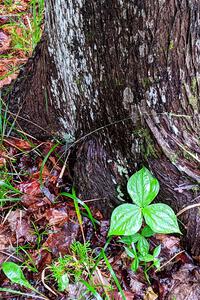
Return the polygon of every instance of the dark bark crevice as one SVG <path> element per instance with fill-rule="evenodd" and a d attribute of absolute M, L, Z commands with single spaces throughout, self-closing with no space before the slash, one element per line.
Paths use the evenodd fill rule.
<path fill-rule="evenodd" d="M 47 39 L 45 35 L 42 40 L 36 48 L 33 57 L 29 59 L 27 63 L 19 75 L 14 84 L 12 91 L 9 95 L 8 99 L 10 106 L 10 111 L 14 114 L 14 118 L 19 115 L 17 121 L 25 132 L 29 132 L 35 137 L 41 140 L 55 135 L 58 131 L 58 126 L 56 113 L 53 107 L 48 102 L 51 96 L 50 74 L 55 74 L 56 70 L 47 50 Z"/>

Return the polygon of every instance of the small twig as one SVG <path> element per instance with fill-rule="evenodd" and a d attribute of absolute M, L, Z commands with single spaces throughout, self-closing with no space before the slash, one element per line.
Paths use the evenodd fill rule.
<path fill-rule="evenodd" d="M 29 17 L 27 15 L 26 17 L 29 28 L 31 32 L 33 31 L 32 28 Z"/>
<path fill-rule="evenodd" d="M 16 260 L 21 261 L 19 262 L 23 262 L 24 261 L 10 253 L 8 253 L 4 251 L 0 250 L 0 254 L 1 253 L 8 256 L 8 259 L 7 260 L 11 257 L 15 259 Z"/>
<path fill-rule="evenodd" d="M 1 224 L 3 225 L 5 223 L 9 216 L 12 210 L 11 208 L 6 215 L 2 223 Z"/>
<path fill-rule="evenodd" d="M 166 115 L 169 117 L 173 116 L 171 117 L 189 118 L 192 118 L 192 116 L 190 115 L 177 114 L 170 112 L 163 112 L 165 113 L 161 113 L 159 114 L 163 115 L 161 114 Z"/>
<path fill-rule="evenodd" d="M 15 161 L 13 160 L 16 160 L 12 157 L 9 157 L 9 156 L 5 154 L 1 155 L 4 157 L 2 158 L 7 158 L 7 159 Z M 7 151 L 7 150 L 6 149 L 6 151 Z"/>
<path fill-rule="evenodd" d="M 171 136 L 170 136 L 173 141 L 184 151 L 188 154 L 195 160 L 199 163 L 200 163 L 200 159 L 197 155 L 197 152 L 196 155 L 192 152 L 191 152 L 185 148 L 183 144 L 179 143 L 176 139 Z"/>
<path fill-rule="evenodd" d="M 9 110 L 8 109 L 8 113 L 12 116 L 14 117 L 14 116 L 16 117 L 17 115 L 17 119 L 15 120 L 20 119 L 21 119 L 28 122 L 29 123 L 40 129 L 44 132 L 49 133 L 47 134 L 51 135 L 51 132 L 50 132 L 37 124 L 34 122 L 30 120 L 19 115 L 19 110 L 17 114 L 13 113 Z M 37 140 L 35 137 L 33 137 L 30 135 L 26 133 L 26 135 Z M 20 132 L 24 133 L 23 131 L 17 130 Z M 5 109 L 2 109 L 2 111 L 5 111 Z M 23 107 L 21 107 L 20 112 L 22 108 Z"/>
<path fill-rule="evenodd" d="M 88 133 L 82 136 L 75 141 L 68 147 L 67 148 L 65 151 L 69 151 L 68 150 L 76 145 L 83 140 L 92 135 L 100 131 L 113 125 L 114 125 L 125 122 L 125 121 L 133 119 L 132 118 L 132 116 L 129 116 L 129 117 L 112 122 L 100 127 L 96 128 L 95 130 L 91 131 Z"/>
<path fill-rule="evenodd" d="M 157 272 L 155 273 L 160 272 L 161 268 L 162 269 L 167 265 L 173 260 L 175 259 L 173 258 L 175 258 L 182 253 L 186 251 L 184 250 L 181 251 L 176 254 L 170 259 L 165 263 L 157 270 L 154 272 Z"/>
<path fill-rule="evenodd" d="M 16 290 L 14 290 L 6 288 L 1 288 L 0 286 L 0 291 L 3 292 L 7 292 L 19 295 L 26 296 L 27 296 L 26 299 L 31 297 L 32 298 L 34 298 L 46 300 L 51 300 L 44 295 L 40 293 L 36 290 L 34 289 L 33 291 L 36 293 L 38 293 L 42 296 L 31 294 L 33 293 L 26 293 Z"/>
<path fill-rule="evenodd" d="M 29 134 L 24 131 L 17 128 L 17 132 L 21 133 L 26 136 L 36 141 L 38 141 L 36 138 Z M 16 120 L 16 122 L 18 125 L 19 126 L 18 122 Z M 19 115 L 18 118 L 20 118 Z M 21 127 L 20 126 L 20 128 L 21 128 Z"/>
<path fill-rule="evenodd" d="M 109 300 L 110 298 L 106 288 L 106 283 L 103 277 L 102 276 L 100 269 L 97 267 L 96 266 L 96 270 L 99 278 L 101 282 L 106 295 L 108 298 Z"/>
<path fill-rule="evenodd" d="M 97 198 L 85 200 L 82 201 L 85 203 L 97 201 L 104 200 L 107 198 L 105 197 L 101 198 Z"/>
<path fill-rule="evenodd" d="M 199 186 L 198 185 L 192 184 L 185 184 L 183 183 L 179 185 L 175 188 L 174 189 L 175 191 L 190 190 L 195 188 Z M 193 199 L 192 201 L 194 201 Z"/>
<path fill-rule="evenodd" d="M 42 156 L 41 155 L 38 151 L 35 150 L 39 148 L 44 144 L 45 144 L 45 142 L 41 142 L 40 144 L 33 148 L 27 151 L 23 151 L 25 152 L 23 154 L 26 155 L 32 152 L 38 153 L 37 154 L 38 156 Z M 18 153 L 12 157 L 15 157 L 13 159 L 17 157 L 18 156 L 23 155 L 21 154 L 23 153 Z M 21 149 L 20 150 L 21 152 Z"/>
<path fill-rule="evenodd" d="M 56 187 L 59 187 L 59 180 L 61 180 L 63 176 L 67 165 L 67 161 L 69 157 L 70 153 L 70 151 L 69 151 L 67 156 L 65 160 L 62 168 L 60 174 L 58 178 L 58 183 L 57 181 Z"/>
<path fill-rule="evenodd" d="M 58 294 L 51 289 L 45 282 L 45 271 L 46 269 L 50 269 L 50 267 L 46 267 L 45 270 L 44 268 L 41 274 L 41 280 L 45 288 L 55 295 L 56 296 L 58 296 Z"/>
<path fill-rule="evenodd" d="M 9 209 L 14 207 L 18 205 L 18 202 L 17 202 L 13 204 L 12 205 L 0 207 L 0 212 L 2 212 Z M 0 201 L 5 201 L 5 199 L 0 199 Z"/>
<path fill-rule="evenodd" d="M 180 210 L 176 215 L 178 216 L 191 209 L 196 207 L 200 207 L 200 203 L 195 203 L 197 204 L 193 204 L 186 207 Z M 200 197 L 199 195 L 198 199 Z"/>

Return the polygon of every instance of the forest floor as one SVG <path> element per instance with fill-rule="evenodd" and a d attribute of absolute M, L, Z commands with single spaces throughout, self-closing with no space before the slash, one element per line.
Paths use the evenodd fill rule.
<path fill-rule="evenodd" d="M 182 299 L 200 299 L 199 283 L 200 273 L 199 267 L 194 265 L 193 260 L 181 247 L 179 237 L 170 235 L 156 234 L 149 238 L 151 253 L 156 246 L 161 245 L 161 250 L 159 257 L 161 265 L 159 269 L 154 268 L 147 262 L 145 269 L 146 273 L 141 265 L 135 273 L 132 267 L 134 257 L 130 258 L 120 238 L 114 237 L 108 241 L 108 233 L 110 220 L 105 219 L 100 211 L 95 208 L 95 199 L 78 199 L 73 188 L 73 173 L 70 169 L 62 143 L 58 141 L 50 141 L 42 142 L 35 139 L 22 130 L 17 130 L 14 123 L 10 118 L 6 103 L 1 99 L 0 104 L 0 267 L 0 299 L 77 299 L 110 299 L 121 300 L 142 299 L 146 300 L 165 299 L 175 300 Z M 7 85 L 17 76 L 20 66 L 25 63 L 32 52 L 40 37 L 41 32 L 38 28 L 42 25 L 42 1 L 7 0 L 0 3 L 0 47 L 0 87 Z"/>
<path fill-rule="evenodd" d="M 9 84 L 12 80 L 16 78 L 19 72 L 20 68 L 27 60 L 32 54 L 34 48 L 40 39 L 41 35 L 42 22 L 43 18 L 43 14 L 44 0 L 1 0 L 0 3 L 0 89 L 4 84 Z"/>

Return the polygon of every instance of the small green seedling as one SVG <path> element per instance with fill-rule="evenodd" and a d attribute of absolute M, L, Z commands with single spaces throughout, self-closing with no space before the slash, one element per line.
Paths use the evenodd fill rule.
<path fill-rule="evenodd" d="M 125 250 L 128 256 L 134 259 L 131 268 L 134 271 L 138 270 L 139 264 L 144 264 L 145 268 L 144 272 L 147 274 L 148 270 L 153 267 L 159 268 L 160 262 L 158 258 L 161 249 L 161 245 L 154 249 L 152 255 L 150 252 L 150 246 L 147 238 L 151 236 L 155 233 L 161 233 L 165 234 L 174 233 L 181 233 L 178 224 L 176 215 L 168 205 L 162 203 L 150 204 L 158 194 L 159 190 L 159 183 L 157 179 L 153 177 L 147 168 L 143 167 L 143 168 L 131 176 L 128 182 L 127 187 L 128 192 L 134 204 L 123 204 L 117 207 L 113 212 L 111 218 L 111 222 L 108 236 L 123 236 L 120 241 L 129 247 L 125 246 Z M 146 225 L 141 231 L 143 222 L 145 221 Z M 149 261 L 152 264 L 149 266 Z"/>
<path fill-rule="evenodd" d="M 147 238 L 152 236 L 155 234 L 154 233 L 149 226 L 145 226 L 142 230 L 141 233 L 135 233 L 134 235 L 130 236 L 124 236 L 118 241 L 125 244 L 127 246 L 124 246 L 127 255 L 132 259 L 134 259 L 131 265 L 131 267 L 132 271 L 136 272 L 139 266 L 140 265 L 144 265 L 144 273 L 147 280 L 148 281 L 149 281 L 148 272 L 152 267 L 154 267 L 158 269 L 160 268 L 160 261 L 158 257 L 160 253 L 161 249 L 160 245 L 158 246 L 154 249 L 152 255 L 150 252 L 150 245 L 147 239 Z"/>
<path fill-rule="evenodd" d="M 13 262 L 4 262 L 2 265 L 2 269 L 5 275 L 9 278 L 12 283 L 15 283 L 25 287 L 42 296 L 43 299 L 47 299 L 47 298 L 32 286 L 25 277 L 21 268 L 21 267 Z M 0 287 L 0 291 L 6 291 L 7 289 L 1 289 Z M 13 290 L 11 290 L 13 292 L 16 292 Z M 10 290 L 9 289 L 7 290 L 10 291 Z"/>
<path fill-rule="evenodd" d="M 67 289 L 70 281 L 74 282 L 78 282 L 84 278 L 86 277 L 86 278 L 90 276 L 90 271 L 94 266 L 94 259 L 92 258 L 90 245 L 88 241 L 84 244 L 80 244 L 82 243 L 78 242 L 73 242 L 70 247 L 71 253 L 71 254 L 66 255 L 63 257 L 59 257 L 51 266 L 51 270 L 54 278 L 57 282 L 59 291 L 63 291 Z"/>
<path fill-rule="evenodd" d="M 56 281 L 58 286 L 58 291 L 63 292 L 68 290 L 70 283 L 76 283 L 78 282 L 83 284 L 88 289 L 83 293 L 84 299 L 90 299 L 88 292 L 94 296 L 99 300 L 103 300 L 99 294 L 96 290 L 96 285 L 93 280 L 91 271 L 92 271 L 95 265 L 95 260 L 93 257 L 92 249 L 90 248 L 90 244 L 91 243 L 87 242 L 83 244 L 78 241 L 71 243 L 70 250 L 70 254 L 66 255 L 63 257 L 59 257 L 50 267 L 53 277 Z"/>

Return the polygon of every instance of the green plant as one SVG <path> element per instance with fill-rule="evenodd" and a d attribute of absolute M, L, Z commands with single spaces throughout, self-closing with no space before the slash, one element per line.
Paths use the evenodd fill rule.
<path fill-rule="evenodd" d="M 114 280 L 116 285 L 118 289 L 120 294 L 121 294 L 122 300 L 126 300 L 126 298 L 120 284 L 116 275 L 106 255 L 104 251 L 102 252 L 104 260 L 109 271 Z"/>
<path fill-rule="evenodd" d="M 50 267 L 53 276 L 56 281 L 58 286 L 58 290 L 62 292 L 68 289 L 69 282 L 77 283 L 81 283 L 88 289 L 80 295 L 85 297 L 89 300 L 92 294 L 97 300 L 103 300 L 99 293 L 98 293 L 96 289 L 96 285 L 93 280 L 92 273 L 96 267 L 96 263 L 95 258 L 93 258 L 92 251 L 89 244 L 91 243 L 87 242 L 83 244 L 78 241 L 71 243 L 70 250 L 70 254 L 60 258 L 53 263 Z M 88 292 L 90 295 L 89 297 Z M 105 287 L 102 288 L 105 289 Z"/>
<path fill-rule="evenodd" d="M 3 3 L 3 5 L 8 6 L 14 5 L 13 4 L 13 0 L 4 0 Z"/>
<path fill-rule="evenodd" d="M 9 278 L 12 283 L 15 283 L 25 287 L 29 289 L 42 296 L 43 299 L 47 299 L 47 298 L 32 286 L 25 277 L 22 270 L 21 271 L 21 267 L 13 262 L 4 262 L 2 265 L 2 269 L 5 275 Z M 1 289 L 0 287 L 0 291 L 16 292 L 14 290 L 6 289 Z"/>
<path fill-rule="evenodd" d="M 44 158 L 42 163 L 41 165 L 39 177 L 40 184 L 41 188 L 44 186 L 43 181 L 42 175 L 44 167 L 45 167 L 45 165 L 47 162 L 52 152 L 58 147 L 60 143 L 59 142 L 55 144 L 54 144 Z"/>
<path fill-rule="evenodd" d="M 42 32 L 41 26 L 43 21 L 44 9 L 44 0 L 32 0 L 31 2 L 32 8 L 32 12 L 33 16 L 31 26 L 31 33 L 32 49 L 34 49 L 37 44 L 40 40 Z"/>
<path fill-rule="evenodd" d="M 6 131 L 8 120 L 8 105 L 5 105 L 5 104 L 1 98 L 0 99 L 0 145 L 2 146 L 3 141 L 6 133 Z"/>
<path fill-rule="evenodd" d="M 80 213 L 79 207 L 78 204 L 82 206 L 85 210 L 87 214 L 85 214 L 90 220 L 92 223 L 95 229 L 96 229 L 96 224 L 99 224 L 98 220 L 95 219 L 92 215 L 90 208 L 83 202 L 85 201 L 80 200 L 76 195 L 75 189 L 73 188 L 71 193 L 63 192 L 59 194 L 62 196 L 68 197 L 73 200 L 74 200 L 74 204 L 75 208 L 79 221 L 80 225 L 82 224 L 82 219 Z"/>
<path fill-rule="evenodd" d="M 17 71 L 19 70 L 17 69 L 20 69 L 15 66 L 14 66 L 10 68 L 10 71 L 9 71 L 5 74 L 1 76 L 0 77 L 0 81 L 3 80 L 11 75 Z M 1 56 L 0 58 L 1 60 Z"/>
<path fill-rule="evenodd" d="M 134 235 L 128 236 L 124 236 L 118 241 L 125 244 L 126 246 L 124 247 L 127 255 L 132 259 L 134 259 L 131 265 L 131 267 L 132 271 L 136 272 L 140 264 L 144 266 L 144 273 L 147 280 L 149 281 L 148 272 L 152 267 L 154 267 L 158 269 L 160 268 L 160 261 L 158 257 L 160 253 L 161 249 L 160 245 L 154 248 L 152 255 L 150 252 L 150 245 L 147 239 L 147 238 L 152 236 L 155 234 L 149 226 L 145 226 L 141 231 L 141 233 L 135 233 Z"/>
<path fill-rule="evenodd" d="M 25 54 L 30 55 L 39 41 L 40 41 L 42 33 L 42 27 L 44 12 L 44 0 L 32 0 L 30 3 L 30 10 L 31 16 L 26 16 L 27 26 L 23 21 L 19 21 L 21 20 L 21 13 L 19 13 L 15 16 L 19 18 L 19 20 L 18 21 L 14 21 L 10 22 L 2 27 L 10 28 L 10 32 L 12 39 L 12 46 L 13 50 L 20 50 L 24 52 Z M 5 6 L 11 6 L 11 11 L 15 9 L 15 5 L 11 4 L 12 0 L 6 0 Z"/>
<path fill-rule="evenodd" d="M 14 121 L 13 119 L 11 123 L 9 120 L 10 119 L 8 107 L 8 103 L 5 103 L 0 97 L 0 148 L 2 148 L 3 142 L 5 137 L 9 137 L 11 133 L 14 128 L 15 123 L 15 119 Z"/>
<path fill-rule="evenodd" d="M 14 188 L 10 182 L 11 178 L 9 177 L 8 177 L 3 180 L 0 180 L 0 206 L 2 206 L 8 202 L 9 201 L 20 201 L 21 199 L 20 197 L 16 197 L 16 195 L 20 195 L 22 194 L 18 189 Z"/>
<path fill-rule="evenodd" d="M 33 221 L 32 223 L 34 230 L 33 234 L 36 236 L 36 243 L 37 249 L 40 249 L 41 245 L 42 242 L 45 235 L 47 236 L 49 234 L 48 230 L 41 230 Z"/>
<path fill-rule="evenodd" d="M 19 246 L 16 248 L 16 252 L 19 256 L 19 251 L 20 251 L 24 252 L 25 256 L 23 255 L 22 257 L 24 261 L 22 265 L 22 266 L 27 268 L 29 271 L 34 272 L 38 272 L 38 270 L 36 266 L 35 262 L 31 256 L 26 249 L 26 248 L 30 249 L 30 245 L 28 244 L 27 244 L 23 246 Z"/>
<path fill-rule="evenodd" d="M 53 276 L 56 281 L 58 285 L 58 289 L 59 291 L 63 291 L 67 289 L 69 282 L 69 281 L 76 282 L 81 281 L 81 279 L 84 279 L 90 277 L 90 270 L 93 268 L 94 264 L 94 259 L 92 258 L 90 246 L 89 242 L 84 243 L 86 244 L 82 244 L 79 242 L 73 242 L 70 248 L 71 252 L 71 254 L 61 257 L 51 265 L 51 269 Z"/>
<path fill-rule="evenodd" d="M 147 168 L 143 167 L 143 168 L 131 176 L 128 181 L 127 188 L 129 194 L 134 204 L 123 204 L 117 207 L 113 212 L 111 218 L 111 222 L 108 236 L 118 235 L 119 236 L 125 236 L 120 241 L 129 246 L 125 248 L 126 252 L 130 257 L 134 259 L 131 266 L 132 270 L 136 271 L 140 263 L 145 265 L 145 273 L 154 265 L 158 269 L 160 263 L 158 257 L 161 248 L 159 246 L 155 248 L 152 254 L 149 253 L 150 247 L 149 243 L 146 238 L 151 236 L 155 233 L 162 233 L 166 234 L 171 233 L 181 233 L 177 222 L 177 218 L 172 209 L 168 205 L 160 203 L 150 204 L 158 194 L 159 190 L 159 183 L 157 179 L 153 177 Z M 141 231 L 143 222 L 145 221 L 146 225 Z M 153 262 L 150 266 L 146 263 Z"/>
<path fill-rule="evenodd" d="M 134 242 L 128 247 L 124 247 L 127 255 L 132 259 L 134 259 L 131 265 L 131 267 L 132 271 L 136 272 L 140 264 L 144 266 L 144 273 L 147 280 L 149 283 L 148 271 L 153 267 L 154 267 L 158 269 L 160 268 L 160 261 L 158 257 L 160 253 L 161 249 L 161 245 L 158 246 L 154 249 L 152 254 L 150 254 L 149 249 L 149 245 L 148 241 L 143 239 L 139 239 L 137 244 L 137 248 L 134 243 Z"/>

